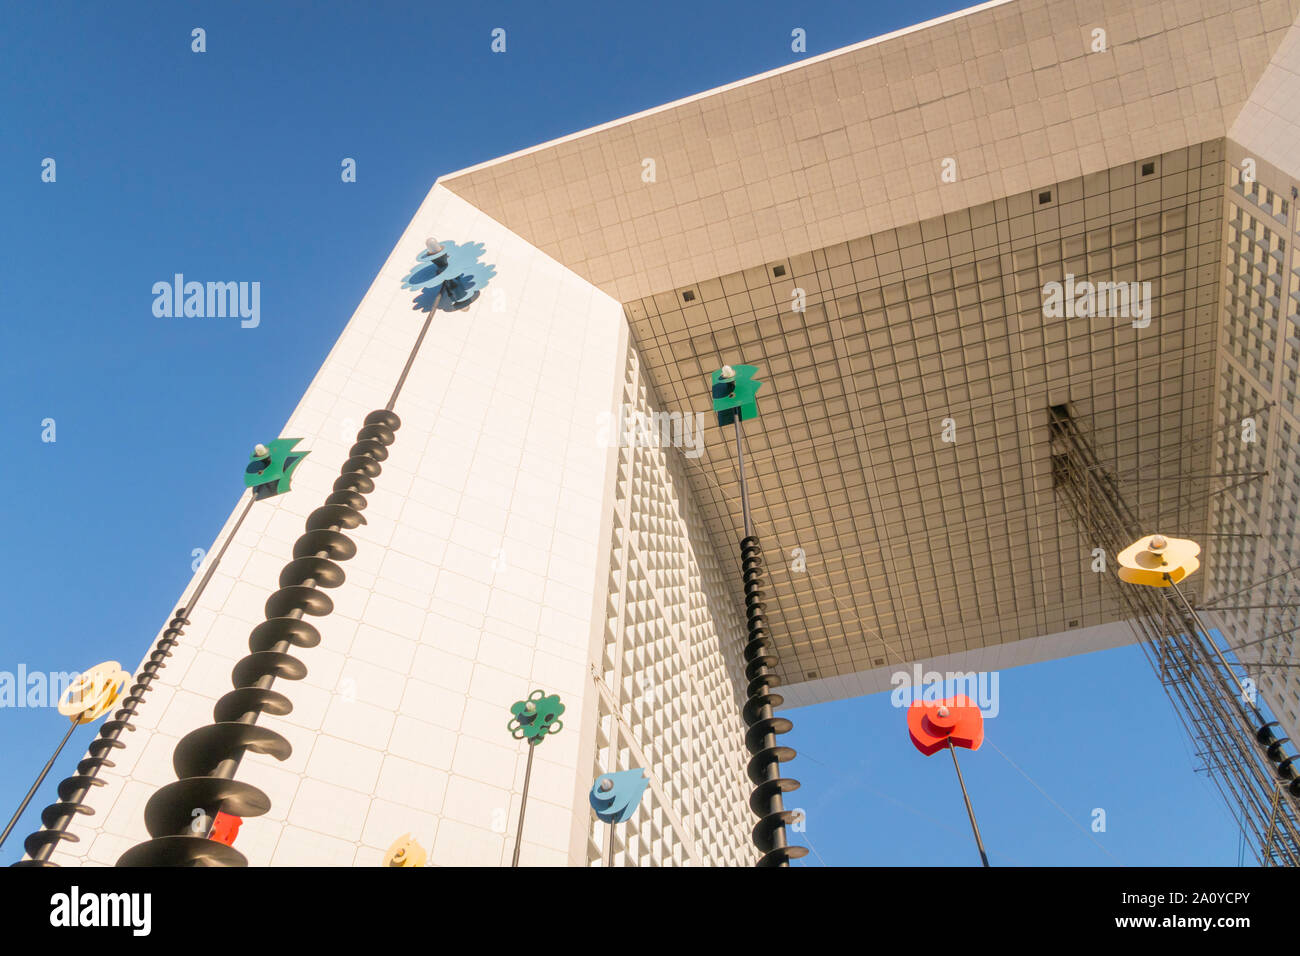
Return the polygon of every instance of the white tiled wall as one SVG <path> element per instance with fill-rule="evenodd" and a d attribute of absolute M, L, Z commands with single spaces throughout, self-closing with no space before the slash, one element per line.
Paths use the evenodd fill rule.
<path fill-rule="evenodd" d="M 1291 125 L 1269 142 L 1269 155 L 1295 149 L 1295 110 L 1280 74 L 1246 103 L 1253 84 L 1297 20 L 1298 0 L 1017 0 L 974 6 L 932 22 L 790 63 L 775 70 L 448 176 L 448 186 L 625 302 L 974 207 L 1035 188 L 1086 176 L 1222 137 L 1240 113 L 1247 122 Z M 653 184 L 644 179 L 647 159 L 656 162 Z M 1299 74 L 1292 52 L 1279 63 Z M 948 180 L 942 178 L 944 160 L 955 162 Z"/>
<path fill-rule="evenodd" d="M 592 776 L 640 767 L 651 782 L 634 816 L 623 824 L 607 825 L 592 818 L 586 858 L 592 865 L 752 865 L 757 856 L 749 835 L 755 820 L 746 803 L 752 788 L 746 773 L 745 727 L 741 713 L 746 685 L 741 653 L 746 636 L 740 609 L 733 598 L 734 562 L 720 562 L 719 555 L 729 542 L 711 541 L 706 523 L 690 493 L 680 448 L 627 435 L 620 442 L 613 518 L 608 540 L 611 554 L 602 656 L 593 676 L 601 689 Z M 661 408 L 635 348 L 628 346 L 622 399 L 628 420 L 648 421 Z"/>
<path fill-rule="evenodd" d="M 590 677 L 597 586 L 609 554 L 601 533 L 612 461 L 594 439 L 597 414 L 614 409 L 621 388 L 626 330 L 621 306 L 443 188 L 434 186 L 282 432 L 312 452 L 296 472 L 291 493 L 256 504 L 194 612 L 188 629 L 104 779 L 87 801 L 96 815 L 80 819 L 53 860 L 63 865 L 112 865 L 127 848 L 145 839 L 143 804 L 159 786 L 173 780 L 172 751 L 179 737 L 212 720 L 212 704 L 230 688 L 230 676 L 309 512 L 322 504 L 365 416 L 387 400 L 423 319 L 400 284 L 427 236 L 482 244 L 498 273 L 471 308 L 437 315 L 396 407 L 403 423 L 365 511 L 368 524 L 351 533 L 358 546 L 330 616 L 313 619 L 324 637 L 319 647 L 296 652 L 309 668 L 305 681 L 276 683 L 294 704 L 293 714 L 261 719 L 294 744 L 287 761 L 249 753 L 237 775 L 271 795 L 271 812 L 245 821 L 235 844 L 254 865 L 377 865 L 386 847 L 408 830 L 428 850 L 431 864 L 498 865 L 511 859 L 527 748 L 508 733 L 509 705 L 537 687 L 562 695 L 566 729 L 542 743 L 533 769 L 522 863 L 563 865 L 585 841 L 589 758 L 579 763 Z"/>
<path fill-rule="evenodd" d="M 1230 128 L 1227 138 L 1247 146 L 1251 154 L 1292 174 L 1300 161 L 1300 112 L 1296 108 L 1296 98 L 1300 91 L 1300 24 L 1293 23 L 1287 30 L 1255 87 Z"/>

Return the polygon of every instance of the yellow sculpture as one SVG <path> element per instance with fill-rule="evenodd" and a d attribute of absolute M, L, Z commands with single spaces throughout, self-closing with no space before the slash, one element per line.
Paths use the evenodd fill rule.
<path fill-rule="evenodd" d="M 405 833 L 392 844 L 385 853 L 382 865 L 386 867 L 424 867 L 427 857 L 426 852 L 423 848 L 409 833 Z"/>
<path fill-rule="evenodd" d="M 1200 546 L 1192 540 L 1165 537 L 1157 533 L 1140 539 L 1122 551 L 1117 558 L 1119 566 L 1118 575 L 1121 581 L 1155 587 L 1167 587 L 1180 581 L 1198 569 Z"/>
<path fill-rule="evenodd" d="M 89 723 L 108 712 L 118 700 L 130 676 L 116 661 L 105 661 L 80 674 L 65 690 L 61 696 L 58 705 L 59 712 L 79 724 Z"/>

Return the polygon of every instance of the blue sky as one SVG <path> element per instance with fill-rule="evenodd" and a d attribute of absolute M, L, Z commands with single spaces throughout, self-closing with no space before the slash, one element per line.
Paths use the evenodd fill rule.
<path fill-rule="evenodd" d="M 790 30 L 803 28 L 811 56 L 958 9 L 956 3 L 750 3 L 742 5 L 491 2 L 456 7 L 430 3 L 252 3 L 7 4 L 0 8 L 0 275 L 4 288 L 0 341 L 0 428 L 14 463 L 4 473 L 5 521 L 0 571 L 6 610 L 0 629 L 0 670 L 75 670 L 112 657 L 133 668 L 191 577 L 192 549 L 208 546 L 240 494 L 249 447 L 280 428 L 436 176 L 793 61 Z M 1194 773 L 1176 721 L 1141 653 L 1133 648 L 1003 673 L 1001 711 L 981 752 L 961 756 L 993 864 L 1235 864 L 1236 829 L 1208 783 Z M 809 864 L 978 864 L 949 759 L 920 757 L 908 742 L 901 713 L 880 696 L 794 712 L 800 804 L 808 810 Z M 237 319 L 156 319 L 151 287 L 177 274 L 261 282 L 261 325 L 242 330 Z M 7 819 L 65 727 L 53 709 L 0 709 L 0 818 Z M 9 863 L 96 730 L 81 728 L 0 855 Z M 1014 761 L 1081 826 L 1098 805 L 1109 813 L 1101 850 L 1004 758 Z M 494 27 L 507 29 L 507 53 L 488 50 Z M 339 180 L 343 157 L 357 160 L 357 183 Z M 192 28 L 206 29 L 207 53 L 191 53 Z M 40 182 L 44 157 L 57 162 L 57 182 Z M 57 442 L 40 441 L 46 418 L 56 421 Z"/>

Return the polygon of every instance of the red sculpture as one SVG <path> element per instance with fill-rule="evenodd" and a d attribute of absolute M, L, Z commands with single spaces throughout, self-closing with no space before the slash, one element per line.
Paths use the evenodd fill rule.
<path fill-rule="evenodd" d="M 912 741 L 920 752 L 928 756 L 946 748 L 950 739 L 954 745 L 977 751 L 981 745 L 984 737 L 983 717 L 979 707 L 963 694 L 941 701 L 914 701 L 908 709 L 907 716 L 908 727 Z"/>

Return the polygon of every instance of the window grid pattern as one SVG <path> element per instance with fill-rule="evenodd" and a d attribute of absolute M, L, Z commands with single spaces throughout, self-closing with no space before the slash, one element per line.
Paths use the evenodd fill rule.
<path fill-rule="evenodd" d="M 1220 375 L 1220 430 L 1216 450 L 1214 474 L 1226 476 L 1218 482 L 1219 488 L 1238 482 L 1244 482 L 1229 492 L 1243 510 L 1249 521 L 1257 528 L 1262 518 L 1267 482 L 1263 480 L 1244 481 L 1244 474 L 1265 471 L 1267 467 L 1267 439 L 1272 410 L 1265 407 L 1268 400 L 1252 382 L 1232 365 L 1225 364 Z M 1245 441 L 1246 417 L 1254 419 L 1254 441 Z"/>
<path fill-rule="evenodd" d="M 1276 223 L 1271 227 L 1234 202 L 1228 202 L 1225 308 L 1228 349 L 1267 391 L 1271 389 L 1285 280 L 1286 239 L 1276 231 Z"/>
<path fill-rule="evenodd" d="M 688 845 L 705 865 L 751 865 L 755 855 L 749 840 L 747 758 L 738 692 L 744 685 L 740 654 L 744 629 L 702 518 L 690 501 L 677 450 L 641 441 L 620 442 L 605 639 L 598 674 L 617 703 L 617 712 L 601 694 L 593 775 L 635 767 L 641 758 L 678 820 L 664 810 L 655 789 L 648 790 L 633 819 L 612 827 L 592 817 L 587 856 L 591 865 L 605 865 L 613 839 L 612 866 L 682 865 L 691 861 Z M 634 348 L 629 347 L 623 397 L 625 421 L 647 421 L 656 407 Z"/>
<path fill-rule="evenodd" d="M 1300 730 L 1300 676 L 1296 669 L 1295 642 L 1300 609 L 1284 606 L 1300 600 L 1300 578 L 1283 573 L 1300 563 L 1300 403 L 1300 267 L 1295 254 L 1294 204 L 1283 197 L 1290 183 L 1243 183 L 1239 168 L 1228 165 L 1224 263 L 1226 280 L 1223 329 L 1220 336 L 1218 410 L 1215 473 L 1267 471 L 1263 478 L 1247 481 L 1216 496 L 1210 509 L 1213 537 L 1206 570 L 1210 593 L 1224 595 L 1251 588 L 1222 602 L 1239 610 L 1218 612 L 1217 617 L 1230 646 L 1240 646 L 1241 660 L 1265 666 L 1250 669 L 1263 697 L 1293 739 Z M 1254 418 L 1257 442 L 1243 441 L 1243 419 Z M 1226 477 L 1215 484 L 1222 488 L 1244 479 Z M 1276 574 L 1280 579 L 1260 584 Z"/>
<path fill-rule="evenodd" d="M 1231 191 L 1240 198 L 1253 204 L 1260 211 L 1270 216 L 1284 227 L 1287 225 L 1290 209 L 1290 201 L 1281 194 L 1266 186 L 1256 178 L 1249 183 L 1245 181 L 1243 168 L 1235 165 L 1229 165 L 1229 183 Z"/>
<path fill-rule="evenodd" d="M 1283 345 L 1283 357 L 1281 373 L 1284 407 L 1295 411 L 1298 407 L 1297 400 L 1300 395 L 1300 257 L 1292 254 L 1292 268 L 1286 276 L 1290 291 L 1285 300 L 1287 315 L 1285 328 L 1286 333 Z"/>

